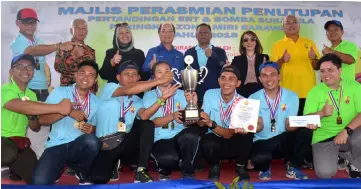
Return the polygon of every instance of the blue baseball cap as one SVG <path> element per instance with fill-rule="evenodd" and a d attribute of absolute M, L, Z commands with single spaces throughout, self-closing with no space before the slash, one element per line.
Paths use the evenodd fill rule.
<path fill-rule="evenodd" d="M 127 69 L 135 69 L 139 74 L 139 69 L 137 64 L 133 61 L 131 60 L 130 60 L 123 62 L 118 68 L 118 72 L 116 73 L 120 74 L 123 71 Z"/>
<path fill-rule="evenodd" d="M 14 57 L 13 58 L 11 62 L 11 67 L 12 67 L 18 62 L 21 60 L 28 60 L 34 65 L 35 65 L 35 61 L 34 57 L 28 54 L 21 54 L 19 55 L 18 55 Z"/>
<path fill-rule="evenodd" d="M 263 68 L 267 67 L 271 67 L 275 68 L 278 72 L 280 72 L 280 68 L 278 64 L 276 62 L 268 61 L 266 62 L 265 62 L 259 66 L 259 72 L 261 72 Z"/>
<path fill-rule="evenodd" d="M 327 21 L 324 26 L 324 29 L 327 30 L 330 25 L 333 24 L 341 28 L 341 30 L 343 30 L 343 26 L 341 22 L 337 20 L 329 20 L 331 21 Z"/>

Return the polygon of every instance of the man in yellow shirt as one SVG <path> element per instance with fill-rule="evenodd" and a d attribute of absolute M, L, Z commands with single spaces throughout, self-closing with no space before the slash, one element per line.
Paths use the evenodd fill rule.
<path fill-rule="evenodd" d="M 317 60 L 320 56 L 314 43 L 314 42 L 306 38 L 299 36 L 300 24 L 297 18 L 293 15 L 289 15 L 284 18 L 283 23 L 283 30 L 285 34 L 285 37 L 274 44 L 271 51 L 271 61 L 277 62 L 281 68 L 281 86 L 297 93 L 300 99 L 298 115 L 302 115 L 305 101 L 307 94 L 316 84 L 316 78 L 314 70 L 317 66 Z"/>

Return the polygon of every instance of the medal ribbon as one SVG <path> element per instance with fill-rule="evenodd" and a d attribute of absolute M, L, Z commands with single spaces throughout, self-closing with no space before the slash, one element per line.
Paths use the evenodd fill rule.
<path fill-rule="evenodd" d="M 328 93 L 334 106 L 337 110 L 338 112 L 338 116 L 340 116 L 340 105 L 342 100 L 343 92 L 343 85 L 341 85 L 339 100 L 338 104 L 337 104 L 335 99 L 332 94 L 330 90 Z"/>
<path fill-rule="evenodd" d="M 222 96 L 219 101 L 220 111 L 220 116 L 221 120 L 223 123 L 224 124 L 228 123 L 230 119 L 230 117 L 232 110 L 231 112 L 233 105 L 233 103 L 236 101 L 237 95 L 236 91 L 235 94 L 232 100 L 232 104 L 229 105 L 225 112 L 224 111 L 222 105 Z"/>
<path fill-rule="evenodd" d="M 81 99 L 77 90 L 74 84 L 73 96 L 74 100 L 74 101 L 76 104 L 80 104 L 80 108 L 88 117 L 90 114 L 90 93 L 89 90 L 85 98 L 81 101 Z"/>
<path fill-rule="evenodd" d="M 280 86 L 277 92 L 275 100 L 273 104 L 274 105 L 271 105 L 270 100 L 265 91 L 266 90 L 263 90 L 266 101 L 267 104 L 271 112 L 270 116 L 271 118 L 271 120 L 275 120 L 275 118 L 277 111 L 280 101 L 282 93 L 281 87 Z"/>
<path fill-rule="evenodd" d="M 174 96 L 173 96 L 169 98 L 166 102 L 165 106 L 162 107 L 162 115 L 165 116 L 166 116 L 172 113 L 174 109 Z M 158 87 L 155 91 L 158 98 L 160 98 L 160 95 L 158 91 Z"/>
<path fill-rule="evenodd" d="M 133 102 L 132 100 L 130 101 L 127 107 L 128 108 L 124 108 L 124 96 L 122 96 L 122 105 L 120 114 L 121 118 L 125 119 L 125 115 L 130 109 Z"/>

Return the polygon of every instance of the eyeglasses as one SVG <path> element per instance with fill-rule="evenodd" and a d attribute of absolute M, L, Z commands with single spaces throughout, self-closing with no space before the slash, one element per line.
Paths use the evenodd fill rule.
<path fill-rule="evenodd" d="M 257 41 L 257 38 L 244 38 L 243 41 L 245 43 L 249 42 L 247 41 L 252 41 L 253 42 Z"/>
<path fill-rule="evenodd" d="M 26 65 L 26 66 L 18 64 L 19 65 L 15 65 L 11 68 L 14 68 L 21 71 L 27 70 L 28 71 L 32 71 L 36 68 L 35 67 L 34 65 Z"/>
<path fill-rule="evenodd" d="M 128 23 L 125 22 L 123 23 L 116 24 L 116 27 L 122 27 L 123 26 L 128 27 Z"/>
<path fill-rule="evenodd" d="M 37 25 L 37 21 L 35 20 L 27 22 L 20 20 L 19 20 L 23 25 L 28 26 L 36 26 Z"/>

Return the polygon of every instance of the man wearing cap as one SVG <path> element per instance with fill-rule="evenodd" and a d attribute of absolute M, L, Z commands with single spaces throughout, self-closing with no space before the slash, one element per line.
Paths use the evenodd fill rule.
<path fill-rule="evenodd" d="M 24 53 L 26 48 L 30 46 L 35 46 L 43 43 L 43 41 L 37 36 L 35 34 L 37 27 L 37 22 L 39 22 L 37 14 L 35 10 L 29 8 L 25 8 L 18 11 L 16 20 L 16 24 L 19 29 L 19 33 L 10 46 L 12 53 L 13 57 Z M 46 60 L 44 56 L 35 56 L 35 67 L 34 74 L 33 78 L 29 81 L 28 88 L 33 91 L 36 95 L 39 101 L 44 102 L 49 94 L 48 89 L 50 82 L 46 76 L 46 71 L 45 71 L 48 67 Z M 31 141 L 31 147 L 35 152 L 38 158 L 40 157 L 44 150 L 44 144 L 47 140 L 50 128 L 45 126 L 46 127 L 41 127 L 40 131 L 34 132 L 30 129 L 28 130 L 27 135 Z"/>
<path fill-rule="evenodd" d="M 192 68 L 199 70 L 203 66 L 207 67 L 208 71 L 208 75 L 207 75 L 204 83 L 197 86 L 196 91 L 199 98 L 198 105 L 201 106 L 203 101 L 204 94 L 208 89 L 219 88 L 218 80 L 222 67 L 227 63 L 227 59 L 226 52 L 222 48 L 216 47 L 210 43 L 212 37 L 211 26 L 205 23 L 201 23 L 203 24 L 198 25 L 196 31 L 196 37 L 198 41 L 198 45 L 187 50 L 184 56 L 190 55 L 194 58 L 194 62 L 191 65 Z"/>
<path fill-rule="evenodd" d="M 70 166 L 76 173 L 79 179 L 79 185 L 91 184 L 88 174 L 92 163 L 99 151 L 100 147 L 99 139 L 93 134 L 95 129 L 97 107 L 98 109 L 99 98 L 89 91 L 98 78 L 98 65 L 93 61 L 85 61 L 79 64 L 78 70 L 74 75 L 76 83 L 71 86 L 61 86 L 54 89 L 47 98 L 46 103 L 55 104 L 65 98 L 70 99 L 74 104 L 73 108 L 70 113 L 66 115 L 54 114 L 40 115 L 39 122 L 46 125 L 52 124 L 52 129 L 49 135 L 49 139 L 45 145 L 46 148 L 37 165 L 34 170 L 33 180 L 33 184 L 38 185 L 53 185 L 59 176 L 64 165 Z"/>
<path fill-rule="evenodd" d="M 304 111 L 304 115 L 319 115 L 321 119 L 321 125 L 308 125 L 308 128 L 313 130 L 312 145 L 314 167 L 316 175 L 320 178 L 331 178 L 337 173 L 338 165 L 338 156 L 346 160 L 346 170 L 351 178 L 361 178 L 361 99 L 361 84 L 354 80 L 345 80 L 341 78 L 342 66 L 342 61 L 340 57 L 331 53 L 325 55 L 319 60 L 320 76 L 323 82 L 314 87 L 308 94 Z"/>
<path fill-rule="evenodd" d="M 70 113 L 72 106 L 69 100 L 64 99 L 57 104 L 52 105 L 40 103 L 37 102 L 37 98 L 35 93 L 27 87 L 34 74 L 35 64 L 35 60 L 32 56 L 25 54 L 21 54 L 12 58 L 11 68 L 9 72 L 12 76 L 10 83 L 6 84 L 1 87 L 1 126 L 1 153 L 2 151 L 1 162 L 1 166 L 9 166 L 11 173 L 10 179 L 23 179 L 27 184 L 31 184 L 32 172 L 37 162 L 37 158 L 35 153 L 30 147 L 30 142 L 28 138 L 26 138 L 27 127 L 34 131 L 38 131 L 40 127 L 38 115 L 42 114 L 57 113 L 64 115 L 66 115 Z"/>
<path fill-rule="evenodd" d="M 263 119 L 264 129 L 260 132 L 255 134 L 253 141 L 251 160 L 256 170 L 260 170 L 259 177 L 260 180 L 267 180 L 271 179 L 271 163 L 272 157 L 282 155 L 286 164 L 286 177 L 298 180 L 308 178 L 300 169 L 312 138 L 307 134 L 303 136 L 304 132 L 294 127 L 290 127 L 289 116 L 297 116 L 298 111 L 299 101 L 297 94 L 289 90 L 284 88 L 279 85 L 280 79 L 280 68 L 278 64 L 274 62 L 266 62 L 260 65 L 259 70 L 260 75 L 259 78 L 264 88 L 256 92 L 249 97 L 249 99 L 253 99 L 260 100 L 259 116 Z"/>
<path fill-rule="evenodd" d="M 208 128 L 208 133 L 201 138 L 200 146 L 205 158 L 211 166 L 208 177 L 209 179 L 216 180 L 220 179 L 221 162 L 222 158 L 237 157 L 236 173 L 240 178 L 240 180 L 249 180 L 250 177 L 246 169 L 247 160 L 251 151 L 253 134 L 248 132 L 243 129 L 229 129 L 230 117 L 232 113 L 232 106 L 236 98 L 243 98 L 241 95 L 237 94 L 236 89 L 241 84 L 240 75 L 240 71 L 232 65 L 230 66 L 226 66 L 221 70 L 221 74 L 218 80 L 220 88 L 216 89 L 210 89 L 204 94 L 203 107 L 204 112 L 201 112 L 201 119 L 197 124 L 202 127 L 204 126 Z M 259 119 L 257 127 L 257 132 L 261 131 L 263 127 L 262 119 Z"/>
<path fill-rule="evenodd" d="M 341 58 L 342 62 L 342 71 L 341 78 L 345 80 L 355 80 L 355 73 L 356 75 L 355 69 L 356 61 L 357 63 L 358 51 L 359 51 L 356 44 L 346 40 L 341 39 L 344 32 L 342 23 L 340 21 L 336 20 L 331 20 L 327 22 L 326 22 L 323 28 L 327 31 L 326 32 L 327 37 L 331 43 L 331 47 L 324 45 L 324 49 L 322 51 L 323 55 L 331 53 L 335 54 Z"/>
<path fill-rule="evenodd" d="M 140 78 L 138 65 L 134 62 L 130 60 L 120 65 L 118 69 L 117 79 L 120 84 L 112 83 L 107 83 L 104 88 L 100 97 L 102 101 L 97 112 L 97 123 L 96 136 L 100 138 L 105 138 L 119 132 L 126 133 L 125 138 L 118 146 L 111 150 L 107 150 L 103 143 L 103 148 L 100 152 L 95 160 L 91 169 L 90 176 L 93 183 L 104 184 L 110 180 L 114 181 L 119 179 L 118 170 L 119 165 L 118 160 L 127 160 L 136 163 L 138 166 L 135 176 L 135 183 L 143 182 L 152 182 L 153 180 L 146 170 L 153 145 L 154 139 L 154 123 L 148 120 L 157 110 L 161 105 L 155 102 L 149 109 L 144 109 L 143 102 L 136 94 L 149 90 L 159 84 L 167 83 L 173 81 L 173 75 L 170 71 L 166 76 L 159 79 L 138 82 Z M 121 129 L 118 127 L 119 123 L 125 123 L 125 128 Z M 166 93 L 161 97 L 168 98 Z"/>
<path fill-rule="evenodd" d="M 161 44 L 148 50 L 147 57 L 146 55 L 145 62 L 142 68 L 144 72 L 151 73 L 153 65 L 157 62 L 160 61 L 164 61 L 168 62 L 171 66 L 173 68 L 177 68 L 179 72 L 184 69 L 184 63 L 183 56 L 182 52 L 178 51 L 172 44 L 175 36 L 175 28 L 173 24 L 171 23 L 163 23 L 165 24 L 160 24 L 158 29 L 158 33 L 161 43 Z"/>

